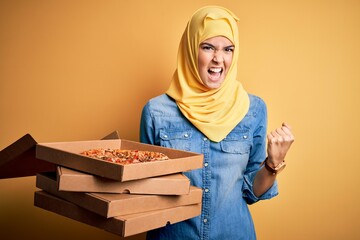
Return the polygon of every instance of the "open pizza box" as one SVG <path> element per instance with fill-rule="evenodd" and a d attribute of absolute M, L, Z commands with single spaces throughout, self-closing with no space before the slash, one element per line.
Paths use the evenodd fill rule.
<path fill-rule="evenodd" d="M 37 141 L 28 133 L 0 151 L 0 179 L 9 178 L 23 177 L 34 176 L 38 173 L 47 172 L 56 170 L 56 165 L 50 162 L 41 160 L 36 158 L 36 149 Z M 119 135 L 117 131 L 114 131 L 104 137 L 103 139 L 120 139 Z"/>
<path fill-rule="evenodd" d="M 179 195 L 188 194 L 190 189 L 190 181 L 183 173 L 176 173 L 157 177 L 153 177 L 122 182 L 74 170 L 65 167 L 57 166 L 57 183 L 59 191 L 87 192 L 108 193 L 119 193 L 142 194 L 172 195 Z"/>
<path fill-rule="evenodd" d="M 103 193 L 92 193 L 74 192 L 58 191 L 57 186 L 56 177 L 54 173 L 47 173 L 45 174 L 38 174 L 36 177 L 36 187 L 56 196 L 73 203 L 95 213 L 107 218 L 123 215 L 163 209 L 176 207 L 184 205 L 188 205 L 201 203 L 202 197 L 202 192 L 201 188 L 191 186 L 189 194 L 183 195 L 145 195 L 123 194 L 119 193 L 115 194 Z"/>
<path fill-rule="evenodd" d="M 62 166 L 92 174 L 103 177 L 119 181 L 127 181 L 171 174 L 175 173 L 184 172 L 203 167 L 203 155 L 195 153 L 146 144 L 122 139 L 104 140 L 82 141 L 64 142 L 38 143 L 36 147 L 36 158 L 43 160 Z M 97 148 L 121 149 L 132 150 L 149 151 L 160 152 L 168 156 L 169 160 L 122 165 L 102 160 L 91 158 L 80 154 L 81 152 Z"/>
<path fill-rule="evenodd" d="M 150 230 L 166 226 L 167 224 L 171 224 L 186 220 L 200 215 L 201 211 L 201 204 L 195 204 L 176 207 L 133 214 L 117 216 L 112 218 L 106 218 L 85 209 L 65 200 L 59 198 L 43 191 L 36 191 L 34 198 L 34 205 L 38 207 L 58 214 L 69 218 L 107 231 L 121 236 L 126 237 L 146 232 Z"/>

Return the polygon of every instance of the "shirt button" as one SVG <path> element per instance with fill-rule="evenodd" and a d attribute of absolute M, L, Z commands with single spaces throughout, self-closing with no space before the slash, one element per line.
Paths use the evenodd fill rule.
<path fill-rule="evenodd" d="M 203 141 L 207 141 L 207 138 L 203 138 Z"/>
<path fill-rule="evenodd" d="M 206 193 L 210 191 L 209 190 L 208 188 L 204 188 L 206 189 L 204 190 Z"/>
<path fill-rule="evenodd" d="M 208 163 L 204 163 L 204 166 L 207 167 L 208 165 Z"/>
<path fill-rule="evenodd" d="M 168 136 L 167 135 L 163 135 L 164 138 L 168 138 Z"/>
<path fill-rule="evenodd" d="M 186 133 L 185 135 L 184 133 L 184 137 L 187 138 L 190 136 Z"/>
<path fill-rule="evenodd" d="M 203 219 L 203 222 L 206 223 L 208 222 L 208 219 L 204 218 L 206 219 Z"/>
<path fill-rule="evenodd" d="M 249 137 L 246 135 L 244 135 L 243 138 L 246 139 Z"/>

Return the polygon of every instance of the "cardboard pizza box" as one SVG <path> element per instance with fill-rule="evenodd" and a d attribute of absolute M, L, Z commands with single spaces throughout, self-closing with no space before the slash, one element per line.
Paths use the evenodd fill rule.
<path fill-rule="evenodd" d="M 54 171 L 56 166 L 52 163 L 38 159 L 36 158 L 35 153 L 37 141 L 29 134 L 27 134 L 22 137 L 5 148 L 0 151 L 0 179 L 9 178 L 22 177 L 33 176 L 41 172 Z"/>
<path fill-rule="evenodd" d="M 201 212 L 201 204 L 195 204 L 166 209 L 126 215 L 117 216 L 112 218 L 106 218 L 78 206 L 65 200 L 59 198 L 43 191 L 36 191 L 34 198 L 34 205 L 45 210 L 56 213 L 69 218 L 107 231 L 124 237 L 146 232 L 150 230 L 166 226 L 168 224 L 172 224 L 198 216 Z"/>
<path fill-rule="evenodd" d="M 8 178 L 23 177 L 34 176 L 38 173 L 53 171 L 56 169 L 56 165 L 50 162 L 41 160 L 36 158 L 36 149 L 37 141 L 29 134 L 25 134 L 25 135 L 2 150 L 0 152 L 0 179 Z M 120 139 L 119 135 L 117 131 L 114 131 L 104 137 L 103 139 Z"/>
<path fill-rule="evenodd" d="M 46 174 L 38 174 L 36 178 L 36 187 L 75 204 L 100 215 L 107 218 L 121 215 L 130 214 L 149 211 L 163 209 L 185 205 L 188 205 L 200 203 L 202 199 L 202 189 L 192 186 L 191 186 L 189 194 L 183 195 L 145 195 L 123 194 L 119 193 L 115 194 L 103 193 L 92 193 L 72 192 L 58 191 L 55 173 L 48 173 Z"/>
<path fill-rule="evenodd" d="M 58 166 L 57 169 L 57 178 L 58 190 L 63 191 L 86 192 L 111 193 L 149 194 L 166 195 L 179 195 L 188 194 L 190 189 L 190 181 L 186 176 L 181 173 L 176 173 L 162 176 L 122 182 L 85 173 L 64 167 Z"/>
<path fill-rule="evenodd" d="M 201 154 L 173 149 L 121 139 L 114 140 L 104 140 L 82 141 L 64 142 L 38 143 L 36 147 L 36 157 L 42 160 L 48 161 L 58 165 L 85 172 L 103 177 L 120 181 L 126 181 L 170 174 L 188 171 L 195 169 L 202 168 L 203 164 L 203 155 Z M 169 160 L 149 162 L 123 165 L 102 160 L 91 158 L 80 154 L 81 152 L 95 148 L 123 149 L 132 150 L 139 150 L 159 152 L 166 154 L 170 158 Z"/>

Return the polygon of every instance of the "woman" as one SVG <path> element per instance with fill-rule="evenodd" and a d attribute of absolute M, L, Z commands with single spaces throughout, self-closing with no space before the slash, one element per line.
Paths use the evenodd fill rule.
<path fill-rule="evenodd" d="M 166 93 L 150 100 L 143 109 L 140 130 L 140 138 L 142 142 L 204 154 L 204 168 L 185 173 L 193 185 L 203 189 L 202 211 L 201 215 L 192 219 L 149 232 L 148 239 L 257 239 L 248 206 L 260 200 L 272 198 L 278 194 L 276 176 L 284 166 L 285 156 L 294 138 L 289 127 L 285 124 L 267 135 L 267 112 L 265 103 L 258 97 L 247 93 L 237 79 L 237 67 L 239 48 L 237 22 L 237 17 L 230 11 L 222 7 L 210 6 L 197 10 L 188 23 L 179 46 L 177 69 L 174 74 L 169 88 Z"/>

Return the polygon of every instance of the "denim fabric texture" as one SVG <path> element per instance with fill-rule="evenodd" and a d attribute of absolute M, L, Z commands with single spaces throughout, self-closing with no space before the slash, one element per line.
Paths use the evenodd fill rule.
<path fill-rule="evenodd" d="M 150 100 L 143 108 L 140 127 L 140 142 L 204 154 L 204 167 L 184 173 L 190 180 L 192 185 L 203 188 L 202 211 L 200 216 L 148 232 L 147 239 L 188 240 L 186 239 L 217 240 L 256 239 L 254 224 L 248 206 L 260 200 L 269 199 L 278 194 L 277 182 L 265 193 L 258 198 L 254 194 L 252 188 L 253 179 L 260 168 L 260 164 L 266 157 L 267 111 L 264 101 L 258 97 L 250 94 L 250 104 L 249 111 L 241 122 L 220 142 L 212 142 L 192 125 L 182 114 L 178 108 L 175 101 L 164 94 Z"/>

